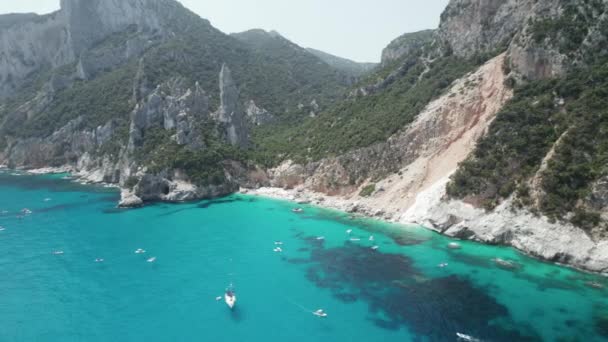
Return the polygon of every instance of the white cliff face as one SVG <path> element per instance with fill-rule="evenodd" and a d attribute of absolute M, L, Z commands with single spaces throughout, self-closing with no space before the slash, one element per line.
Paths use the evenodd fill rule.
<path fill-rule="evenodd" d="M 595 8 L 589 3 L 580 1 L 576 4 L 583 12 L 588 26 L 585 30 L 582 43 L 578 42 L 570 44 L 578 44 L 571 53 L 564 52 L 560 44 L 569 39 L 564 32 L 553 32 L 559 37 L 552 39 L 534 37 L 536 23 L 547 20 L 552 21 L 564 15 L 564 6 L 568 3 L 560 0 L 451 0 L 443 14 L 438 33 L 438 40 L 443 49 L 461 57 L 470 57 L 481 54 L 507 50 L 508 64 L 518 78 L 534 80 L 556 77 L 562 75 L 574 66 L 586 63 L 585 58 L 588 53 L 596 53 L 605 49 L 606 41 L 605 27 L 608 20 L 608 3 L 604 2 L 596 3 Z M 552 28 L 559 31 L 562 27 Z M 575 20 L 569 17 L 565 20 Z"/>
<path fill-rule="evenodd" d="M 522 28 L 525 21 L 533 14 L 536 1 L 532 0 L 451 0 L 444 12 L 438 32 L 441 43 L 447 47 L 455 54 L 462 57 L 470 57 L 479 53 L 492 52 L 501 45 L 507 46 L 513 36 Z"/>
<path fill-rule="evenodd" d="M 193 89 L 185 87 L 185 80 L 181 78 L 174 78 L 159 86 L 136 105 L 132 113 L 128 147 L 129 152 L 133 152 L 136 147 L 142 147 L 146 131 L 157 128 L 171 131 L 175 130 L 175 141 L 181 145 L 188 145 L 194 148 L 201 148 L 203 144 L 197 124 L 209 116 L 208 98 L 200 86 L 196 83 Z"/>
<path fill-rule="evenodd" d="M 45 16 L 37 16 L 35 20 L 29 20 L 18 23 L 0 31 L 0 99 L 10 95 L 15 88 L 20 85 L 24 77 L 44 66 L 56 67 L 73 62 L 76 58 L 73 51 L 69 35 L 65 27 L 65 14 L 59 11 Z"/>
<path fill-rule="evenodd" d="M 123 31 L 130 25 L 135 25 L 140 32 L 152 32 L 156 31 L 160 33 L 167 27 L 166 17 L 159 17 L 159 13 L 170 13 L 176 6 L 173 2 L 165 1 L 119 0 L 61 0 L 61 12 L 65 15 L 67 27 L 75 54 L 79 55 L 83 50 L 90 47 L 110 34 Z"/>
<path fill-rule="evenodd" d="M 61 10 L 50 14 L 17 21 L 0 30 L 0 99 L 9 96 L 24 80 L 27 76 L 41 68 L 54 68 L 78 61 L 82 53 L 112 34 L 121 32 L 133 26 L 142 37 L 151 38 L 169 36 L 173 28 L 185 28 L 190 22 L 182 17 L 186 13 L 197 20 L 202 20 L 192 13 L 185 11 L 178 2 L 169 0 L 146 1 L 142 0 L 61 0 Z M 140 41 L 132 41 L 125 47 L 125 51 L 115 51 L 114 55 L 85 59 L 89 68 L 95 69 L 99 62 L 111 63 L 124 54 L 136 55 L 144 48 L 148 38 Z M 87 78 L 84 70 L 82 77 Z"/>
<path fill-rule="evenodd" d="M 608 241 L 595 241 L 581 229 L 564 222 L 549 222 L 546 217 L 537 216 L 525 210 L 515 209 L 511 200 L 507 200 L 492 212 L 488 212 L 458 200 L 445 200 L 445 190 L 450 177 L 445 177 L 417 195 L 415 204 L 411 207 L 401 216 L 400 221 L 404 223 L 417 223 L 433 229 L 449 236 L 488 243 L 510 245 L 531 255 L 556 262 L 568 264 L 596 272 L 608 272 Z"/>

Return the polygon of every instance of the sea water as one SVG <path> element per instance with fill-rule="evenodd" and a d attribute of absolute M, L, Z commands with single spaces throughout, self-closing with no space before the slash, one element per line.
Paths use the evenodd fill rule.
<path fill-rule="evenodd" d="M 133 210 L 115 209 L 119 195 L 115 189 L 79 185 L 61 176 L 33 176 L 5 172 L 0 174 L 0 249 L 0 341 L 319 341 L 456 341 L 458 332 L 486 341 L 602 341 L 608 336 L 608 301 L 605 278 L 531 259 L 512 249 L 452 240 L 419 227 L 391 225 L 305 205 L 303 213 L 293 213 L 294 203 L 240 195 L 213 200 L 174 205 L 160 203 Z M 215 300 L 233 283 L 238 301 L 233 311 L 221 300 Z M 311 312 L 322 308 L 329 316 L 320 319 Z M 511 262 L 513 268 L 496 263 L 496 257 Z M 460 249 L 449 249 L 449 242 L 458 242 Z M 279 245 L 283 252 L 273 251 Z"/>

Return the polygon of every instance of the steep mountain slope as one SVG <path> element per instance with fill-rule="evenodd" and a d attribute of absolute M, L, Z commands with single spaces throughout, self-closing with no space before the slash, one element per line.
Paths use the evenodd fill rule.
<path fill-rule="evenodd" d="M 361 63 L 337 56 L 318 50 L 312 48 L 308 48 L 307 50 L 331 66 L 353 77 L 360 77 L 365 74 L 369 72 L 378 65 L 375 63 Z"/>
<path fill-rule="evenodd" d="M 337 85 L 347 85 L 351 83 L 351 77 L 324 62 L 305 49 L 286 39 L 276 32 L 268 32 L 258 29 L 230 35 L 253 49 L 258 55 L 263 57 L 268 64 L 268 68 L 255 79 L 244 83 L 253 86 L 262 80 L 270 82 L 270 78 L 276 75 L 281 82 L 270 86 L 276 86 L 278 91 L 284 92 L 275 97 L 287 100 L 291 98 L 298 98 L 300 102 L 286 103 L 292 112 L 287 119 L 297 119 L 303 113 L 318 112 L 320 108 L 338 99 L 344 90 Z M 314 96 L 305 97 L 301 94 L 313 94 Z M 256 95 L 261 96 L 265 92 L 261 91 Z"/>
<path fill-rule="evenodd" d="M 493 243 L 510 244 L 534 255 L 601 272 L 608 270 L 606 156 L 605 69 L 608 61 L 603 43 L 606 38 L 606 3 L 601 1 L 498 1 L 452 0 L 443 14 L 440 27 L 421 48 L 405 52 L 355 88 L 348 100 L 337 104 L 299 127 L 268 134 L 257 142 L 271 154 L 266 160 L 292 159 L 269 172 L 273 185 L 311 191 L 311 196 L 297 192 L 293 198 L 328 205 L 405 222 L 418 222 L 450 235 Z M 439 75 L 439 82 L 425 83 Z"/>
<path fill-rule="evenodd" d="M 606 232 L 605 222 L 601 216 L 605 214 L 604 198 L 600 186 L 606 176 L 606 119 L 604 94 L 608 88 L 606 78 L 607 62 L 604 49 L 597 42 L 605 41 L 608 24 L 605 19 L 608 6 L 601 1 L 563 2 L 548 3 L 536 4 L 523 29 L 517 33 L 508 50 L 513 77 L 536 80 L 516 87 L 516 98 L 504 109 L 490 129 L 488 136 L 481 140 L 476 151 L 454 176 L 448 192 L 451 196 L 480 204 L 491 210 L 506 199 L 514 200 L 516 205 L 538 211 L 554 220 L 567 220 L 596 234 L 602 235 Z"/>
<path fill-rule="evenodd" d="M 269 49 L 259 49 L 243 41 L 224 34 L 173 0 L 139 1 L 135 0 L 109 1 L 63 0 L 59 11 L 45 16 L 2 16 L 0 24 L 9 28 L 0 33 L 3 53 L 0 57 L 1 96 L 5 99 L 0 107 L 0 158 L 11 167 L 65 166 L 88 174 L 93 179 L 133 186 L 152 176 L 157 177 L 152 185 L 142 183 L 142 188 L 156 187 L 143 199 L 167 198 L 167 182 L 190 181 L 202 186 L 223 185 L 211 194 L 219 194 L 233 191 L 237 185 L 224 162 L 247 159 L 238 150 L 249 146 L 249 131 L 254 126 L 288 118 L 294 120 L 311 112 L 302 103 L 313 104 L 316 111 L 335 99 L 348 82 L 348 78 L 307 52 L 292 54 L 294 44 L 286 41 Z M 192 194 L 178 195 L 196 197 L 208 192 L 195 190 Z"/>
<path fill-rule="evenodd" d="M 435 40 L 427 40 L 426 43 L 416 43 L 409 46 L 403 55 L 365 77 L 352 88 L 347 98 L 334 104 L 318 115 L 307 119 L 296 125 L 279 125 L 264 127 L 254 132 L 254 141 L 257 147 L 258 160 L 272 165 L 285 159 L 293 159 L 301 162 L 309 160 L 314 161 L 329 156 L 336 156 L 360 148 L 384 141 L 413 121 L 421 110 L 432 100 L 441 94 L 455 80 L 472 70 L 479 64 L 477 60 L 470 60 L 444 54 L 438 51 Z"/>

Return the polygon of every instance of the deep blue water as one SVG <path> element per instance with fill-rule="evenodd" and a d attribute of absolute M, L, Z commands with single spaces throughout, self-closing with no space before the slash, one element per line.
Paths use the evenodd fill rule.
<path fill-rule="evenodd" d="M 75 184 L 59 176 L 18 176 L 0 172 L 0 241 L 0 341 L 274 341 L 456 341 L 456 331 L 487 341 L 602 341 L 608 336 L 608 313 L 607 290 L 588 286 L 589 281 L 608 285 L 604 278 L 537 261 L 508 248 L 460 242 L 462 249 L 453 250 L 446 247 L 452 240 L 419 227 L 390 225 L 307 206 L 302 214 L 292 213 L 293 203 L 236 195 L 217 200 L 177 205 L 158 204 L 135 210 L 114 209 L 119 194 L 114 190 Z M 232 281 L 236 287 L 238 302 L 234 312 L 216 299 Z M 498 258 L 512 261 L 518 268 L 502 268 L 491 259 Z M 329 314 L 327 318 L 314 317 L 311 311 L 322 308 Z M 283 253 L 273 253 L 274 241 L 283 241 Z M 21 209 L 29 208 L 33 213 L 23 216 Z M 138 247 L 146 250 L 146 254 L 134 254 Z M 156 256 L 152 264 L 145 261 Z"/>

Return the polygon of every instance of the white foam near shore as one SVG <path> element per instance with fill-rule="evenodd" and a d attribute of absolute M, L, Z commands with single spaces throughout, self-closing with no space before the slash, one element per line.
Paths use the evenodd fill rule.
<path fill-rule="evenodd" d="M 370 206 L 367 202 L 371 203 L 374 201 L 367 201 L 364 203 L 355 197 L 351 198 L 332 196 L 327 195 L 308 190 L 302 187 L 291 189 L 287 189 L 272 187 L 263 187 L 256 189 L 241 189 L 239 193 L 247 194 L 275 199 L 290 201 L 296 203 L 300 203 L 304 201 L 309 204 L 350 213 L 355 213 L 375 218 L 394 223 L 398 223 L 402 212 L 394 208 L 379 209 L 379 208 Z"/>
<path fill-rule="evenodd" d="M 95 184 L 103 187 L 110 188 L 120 188 L 120 185 L 99 181 L 95 178 L 91 174 L 84 171 L 76 172 L 73 168 L 66 166 L 60 167 L 48 167 L 35 169 L 17 170 L 26 174 L 35 175 L 41 175 L 64 174 L 69 174 L 69 176 L 64 179 L 69 179 L 77 183 L 82 184 Z"/>
<path fill-rule="evenodd" d="M 431 186 L 425 191 L 418 194 L 414 205 L 399 212 L 389 212 L 385 213 L 377 208 L 362 207 L 356 200 L 324 195 L 301 189 L 288 190 L 277 188 L 264 188 L 240 191 L 246 194 L 296 202 L 307 198 L 311 199 L 310 204 L 341 211 L 358 213 L 386 221 L 404 224 L 416 224 L 448 236 L 457 237 L 467 233 L 470 239 L 485 243 L 510 245 L 526 254 L 546 260 L 553 260 L 560 264 L 566 259 L 568 265 L 584 270 L 604 274 L 608 273 L 608 241 L 594 242 L 581 230 L 570 225 L 563 225 L 548 222 L 546 218 L 538 217 L 525 212 L 516 213 L 511 210 L 509 203 L 504 203 L 494 212 L 489 214 L 482 210 L 458 201 L 442 201 L 449 175 Z M 447 229 L 441 229 L 444 224 L 448 225 L 449 221 L 454 219 L 461 220 Z M 380 211 L 384 215 L 377 215 Z"/>
<path fill-rule="evenodd" d="M 35 169 L 23 170 L 27 173 L 35 175 L 52 174 L 56 174 L 69 173 L 73 171 L 70 168 L 66 167 L 46 167 L 44 168 Z"/>

